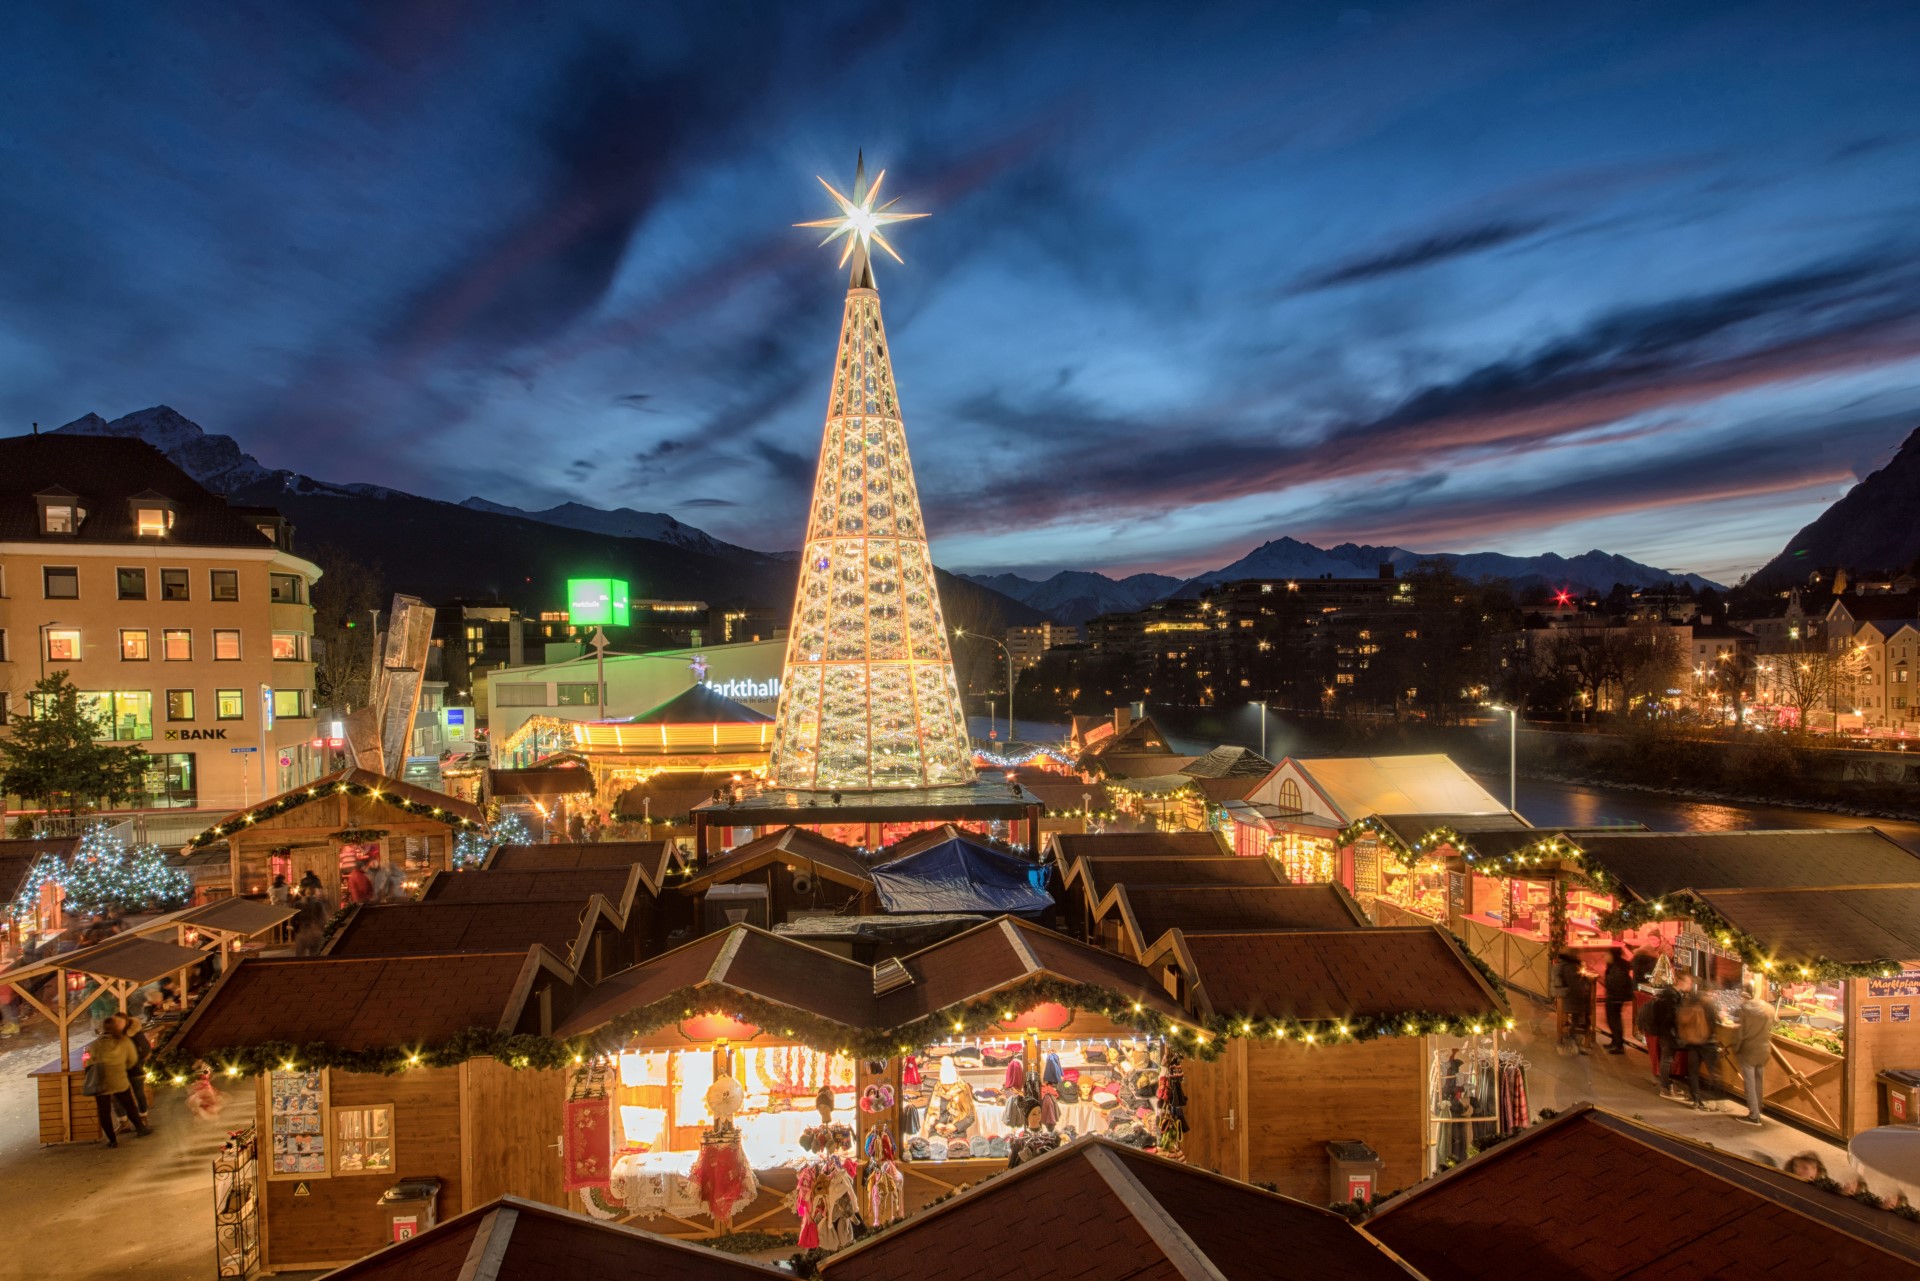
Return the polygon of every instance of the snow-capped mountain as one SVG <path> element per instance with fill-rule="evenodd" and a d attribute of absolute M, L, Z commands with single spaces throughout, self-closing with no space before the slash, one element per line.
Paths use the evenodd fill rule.
<path fill-rule="evenodd" d="M 473 496 L 458 504 L 469 509 L 533 520 L 560 527 L 621 537 L 650 539 L 709 554 L 724 554 L 750 551 L 713 538 L 702 530 L 688 525 L 665 513 L 645 512 L 627 507 L 606 510 L 571 501 L 536 512 Z"/>
<path fill-rule="evenodd" d="M 1288 537 L 1267 542 L 1234 563 L 1188 580 L 1168 595 L 1194 596 L 1209 586 L 1241 579 L 1262 578 L 1373 577 L 1387 564 L 1398 574 L 1408 573 L 1424 561 L 1445 561 L 1466 578 L 1505 578 L 1522 594 L 1543 588 L 1607 592 L 1617 583 L 1639 588 L 1672 581 L 1699 588 L 1720 586 L 1697 574 L 1661 569 L 1595 549 L 1571 558 L 1551 553 L 1525 557 L 1496 553 L 1420 553 L 1397 547 L 1342 544 L 1326 549 Z"/>
<path fill-rule="evenodd" d="M 1009 573 L 961 576 L 1028 605 L 1058 621 L 1077 624 L 1102 614 L 1132 611 L 1161 598 L 1180 585 L 1179 580 L 1165 575 L 1143 573 L 1116 580 L 1095 572 L 1067 570 L 1038 581 Z"/>
<path fill-rule="evenodd" d="M 61 433 L 139 438 L 164 452 L 170 460 L 212 491 L 224 494 L 271 479 L 274 473 L 242 450 L 231 436 L 211 434 L 170 407 L 161 404 L 108 421 L 93 412 L 55 429 Z"/>

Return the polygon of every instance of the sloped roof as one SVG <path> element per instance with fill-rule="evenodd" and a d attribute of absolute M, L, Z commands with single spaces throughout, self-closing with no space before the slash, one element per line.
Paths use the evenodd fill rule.
<path fill-rule="evenodd" d="M 1097 903 L 1117 884 L 1141 887 L 1164 886 L 1234 886 L 1267 887 L 1284 884 L 1279 868 L 1273 859 L 1223 855 L 1209 858 L 1137 858 L 1125 857 L 1076 860 L 1063 877 L 1064 886 L 1083 882 L 1091 903 Z"/>
<path fill-rule="evenodd" d="M 1387 1252 L 1337 1214 L 1093 1136 L 1068 1145 L 968 1189 L 823 1261 L 825 1281 L 976 1281 L 980 1278 L 1110 1278 L 1134 1281 L 1270 1281 L 1279 1276 L 1311 1276 L 1317 1281 L 1407 1281 L 1411 1274 Z M 1017 1241 L 987 1260 L 978 1253 L 981 1242 L 1006 1240 L 1010 1225 L 1017 1225 Z"/>
<path fill-rule="evenodd" d="M 539 943 L 560 960 L 576 967 L 582 959 L 573 955 L 592 918 L 617 927 L 618 923 L 603 899 L 596 896 L 586 901 L 504 902 L 425 902 L 363 905 L 355 909 L 327 943 L 326 956 L 359 957 L 466 952 L 521 951 Z"/>
<path fill-rule="evenodd" d="M 1053 896 L 1033 884 L 1031 876 L 1039 865 L 1002 851 L 992 841 L 963 831 L 941 843 L 876 866 L 870 873 L 883 912 L 933 912 L 1034 913 L 1053 905 Z"/>
<path fill-rule="evenodd" d="M 519 1020 L 534 972 L 544 969 L 563 982 L 566 977 L 552 957 L 534 948 L 522 951 L 373 958 L 347 957 L 244 959 L 230 969 L 194 1009 L 169 1047 L 190 1055 L 274 1043 L 326 1043 L 342 1050 L 364 1051 L 445 1041 L 467 1029 L 512 1030 Z"/>
<path fill-rule="evenodd" d="M 1171 773 L 1111 779 L 1108 784 L 1116 790 L 1151 797 L 1168 797 L 1186 791 L 1199 792 L 1199 780 L 1182 773 Z"/>
<path fill-rule="evenodd" d="M 871 967 L 748 925 L 736 925 L 708 935 L 607 978 L 589 992 L 557 1035 L 572 1036 L 594 1031 L 625 1014 L 650 1005 L 683 988 L 722 989 L 781 1004 L 853 1028 L 873 1025 L 874 1009 Z"/>
<path fill-rule="evenodd" d="M 422 903 L 515 903 L 560 902 L 581 906 L 595 893 L 606 899 L 615 913 L 624 919 L 645 882 L 642 869 L 637 865 L 605 867 L 584 867 L 531 871 L 435 872 L 421 891 Z"/>
<path fill-rule="evenodd" d="M 1872 827 L 1855 829 L 1762 831 L 1605 833 L 1578 836 L 1573 841 L 1591 862 L 1601 866 L 1638 898 L 1651 900 L 1682 889 L 1778 889 L 1829 886 L 1920 885 L 1920 858 Z"/>
<path fill-rule="evenodd" d="M 499 846 L 487 860 L 486 867 L 489 872 L 641 867 L 647 888 L 657 893 L 675 856 L 673 842 L 655 841 L 561 843 L 549 844 L 512 844 Z"/>
<path fill-rule="evenodd" d="M 328 1281 L 579 1281 L 583 1278 L 670 1277 L 678 1281 L 763 1281 L 774 1274 L 767 1269 L 704 1246 L 680 1241 L 514 1197 L 503 1197 L 325 1275 Z"/>
<path fill-rule="evenodd" d="M 51 433 L 0 438 L 0 539 L 57 545 L 78 542 L 139 544 L 156 547 L 224 547 L 267 550 L 273 546 L 250 517 L 204 487 L 147 441 L 136 438 Z M 41 533 L 36 494 L 63 488 L 83 501 L 87 514 L 76 536 L 52 536 Z M 175 520 L 164 539 L 139 536 L 129 500 L 140 494 L 158 494 L 174 503 Z"/>
<path fill-rule="evenodd" d="M 494 796 L 539 797 L 594 793 L 597 787 L 591 770 L 570 765 L 559 767 L 538 767 L 518 769 L 489 769 L 488 774 L 489 793 Z"/>
<path fill-rule="evenodd" d="M 120 934 L 94 945 L 44 957 L 40 960 L 0 972 L 0 981 L 10 982 L 56 971 L 62 971 L 136 983 L 150 982 L 206 960 L 209 952 L 129 932 Z"/>
<path fill-rule="evenodd" d="M 678 821 L 691 814 L 694 809 L 711 801 L 716 790 L 731 787 L 738 769 L 714 769 L 695 772 L 662 771 L 622 792 L 615 803 L 616 813 L 638 817 L 644 813 L 656 822 Z"/>
<path fill-rule="evenodd" d="M 1097 764 L 1098 769 L 1111 779 L 1143 778 L 1162 775 L 1171 770 L 1178 770 L 1196 758 L 1177 754 L 1112 752 L 1096 756 L 1089 764 Z"/>
<path fill-rule="evenodd" d="M 867 865 L 851 847 L 809 830 L 790 825 L 738 846 L 713 861 L 679 886 L 683 892 L 700 892 L 716 882 L 725 882 L 777 862 L 790 868 L 806 868 L 839 883 L 859 890 L 871 890 L 874 881 Z"/>
<path fill-rule="evenodd" d="M 1140 1002 L 1171 1018 L 1186 1018 L 1186 1011 L 1167 995 L 1150 970 L 1109 952 L 1076 942 L 1050 930 L 1010 917 L 1002 917 L 901 958 L 915 982 L 877 998 L 878 1026 L 895 1027 L 957 1003 L 976 1000 L 1042 975 L 1104 989 Z"/>
<path fill-rule="evenodd" d="M 1482 834 L 1521 835 L 1515 846 L 1540 839 L 1547 834 L 1533 827 L 1517 815 L 1504 812 L 1497 814 L 1408 814 L 1374 815 L 1375 822 L 1409 847 L 1423 841 L 1436 830 L 1448 828 L 1467 838 L 1476 852 L 1495 852 L 1491 846 L 1484 848 L 1480 838 Z"/>
<path fill-rule="evenodd" d="M 1126 922 L 1136 952 L 1142 952 L 1173 928 L 1189 933 L 1219 931 L 1238 933 L 1275 930 L 1341 930 L 1371 925 L 1359 906 L 1341 887 L 1333 884 L 1276 884 L 1264 886 L 1151 886 L 1122 883 L 1112 888 L 1095 912 L 1096 922 L 1117 914 Z"/>
<path fill-rule="evenodd" d="M 1218 834 L 1211 832 L 1132 832 L 1088 834 L 1056 833 L 1048 838 L 1049 845 L 1057 851 L 1057 861 L 1063 866 L 1075 860 L 1097 858 L 1169 858 L 1214 857 L 1231 854 L 1232 850 Z"/>
<path fill-rule="evenodd" d="M 719 694 L 709 685 L 703 683 L 694 685 L 664 702 L 624 723 L 639 724 L 757 724 L 771 722 L 774 718 L 735 700 Z"/>
<path fill-rule="evenodd" d="M 1396 814 L 1506 814 L 1507 808 L 1443 754 L 1371 757 L 1289 758 L 1349 822 L 1368 815 Z"/>
<path fill-rule="evenodd" d="M 27 874 L 37 860 L 44 856 L 63 860 L 69 858 L 78 845 L 78 837 L 47 839 L 0 840 L 0 908 L 12 902 L 22 889 Z"/>
<path fill-rule="evenodd" d="M 291 810 L 328 797 L 340 784 L 356 788 L 364 787 L 404 803 L 441 811 L 456 823 L 463 819 L 473 824 L 481 823 L 485 816 L 478 805 L 369 770 L 353 767 L 332 773 L 241 810 L 226 815 L 193 838 L 192 844 L 201 844 L 220 835 L 229 835 L 250 825 L 245 820 L 250 813 L 271 806 L 281 805 Z"/>
<path fill-rule="evenodd" d="M 1920 1226 L 1793 1179 L 1777 1170 L 1696 1144 L 1588 1105 L 1579 1105 L 1390 1200 L 1367 1223 L 1364 1229 L 1433 1281 L 1506 1281 L 1522 1260 L 1526 1274 L 1593 1281 L 1638 1281 L 1655 1277 L 1920 1277 Z"/>
<path fill-rule="evenodd" d="M 1838 608 L 1844 606 L 1846 613 L 1857 621 L 1907 620 L 1920 613 L 1920 596 L 1910 593 L 1879 593 L 1851 594 L 1833 597 L 1828 611 L 1821 617 L 1831 617 Z"/>
<path fill-rule="evenodd" d="M 1124 731 L 1094 739 L 1083 754 L 1088 757 L 1104 757 L 1110 755 L 1172 755 L 1167 738 L 1150 716 L 1144 716 L 1134 720 Z"/>
<path fill-rule="evenodd" d="M 1866 964 L 1880 960 L 1900 962 L 1920 960 L 1920 885 L 1895 887 L 1716 890 L 1699 892 L 1697 896 L 1735 928 L 1753 937 L 1770 957 L 1792 964 L 1822 959 L 1845 964 Z"/>
<path fill-rule="evenodd" d="M 871 865 L 879 866 L 946 843 L 956 839 L 964 839 L 978 845 L 1011 854 L 1010 848 L 981 833 L 953 823 L 941 823 L 909 834 L 874 853 Z"/>
<path fill-rule="evenodd" d="M 1258 780 L 1271 773 L 1275 763 L 1268 761 L 1257 752 L 1243 747 L 1223 745 L 1215 748 L 1190 763 L 1179 772 L 1198 778 L 1250 777 Z"/>
<path fill-rule="evenodd" d="M 1192 984 L 1191 999 L 1201 1011 L 1221 1016 L 1309 1021 L 1398 1014 L 1410 1010 L 1457 1017 L 1485 1016 L 1503 1008 L 1481 974 L 1436 927 L 1414 926 L 1315 931 L 1210 933 L 1175 930 L 1156 943 L 1145 959 L 1149 965 L 1178 961 Z"/>

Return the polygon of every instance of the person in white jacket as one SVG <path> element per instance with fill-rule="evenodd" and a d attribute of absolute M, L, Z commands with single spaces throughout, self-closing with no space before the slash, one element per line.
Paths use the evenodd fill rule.
<path fill-rule="evenodd" d="M 1761 998 L 1757 992 L 1750 992 L 1737 1009 L 1734 1019 L 1734 1056 L 1740 1070 L 1748 1107 L 1748 1115 L 1742 1119 L 1747 1125 L 1758 1126 L 1763 1124 L 1762 1107 L 1765 1085 L 1765 1070 L 1770 1058 L 1772 1034 L 1779 1018 L 1774 1006 Z"/>

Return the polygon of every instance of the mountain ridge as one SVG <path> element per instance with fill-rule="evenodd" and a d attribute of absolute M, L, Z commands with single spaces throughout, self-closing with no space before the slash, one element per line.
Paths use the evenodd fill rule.
<path fill-rule="evenodd" d="M 1920 429 L 1912 431 L 1885 464 L 1867 475 L 1788 541 L 1782 552 L 1755 572 L 1749 585 L 1772 591 L 1804 582 L 1812 570 L 1841 567 L 1853 572 L 1898 572 L 1920 565 L 1920 465 Z"/>

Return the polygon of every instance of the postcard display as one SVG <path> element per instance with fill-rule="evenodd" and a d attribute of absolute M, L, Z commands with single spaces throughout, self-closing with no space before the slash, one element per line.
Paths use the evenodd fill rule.
<path fill-rule="evenodd" d="M 326 1134 L 327 1085 L 322 1071 L 274 1071 L 270 1073 L 271 1150 L 269 1172 L 271 1177 L 325 1176 L 328 1172 Z"/>

